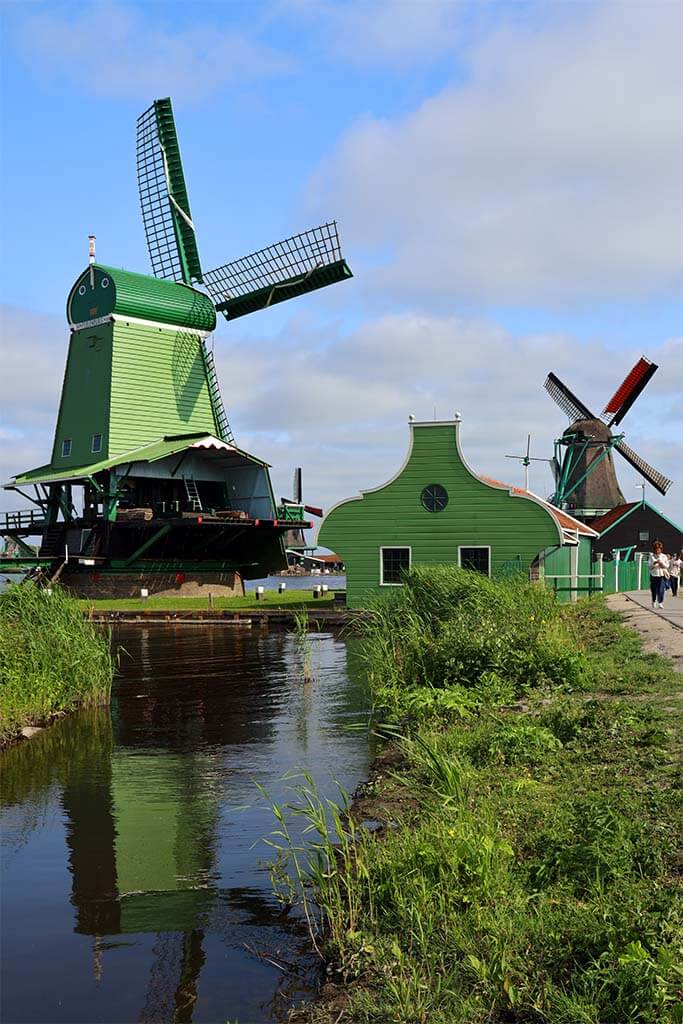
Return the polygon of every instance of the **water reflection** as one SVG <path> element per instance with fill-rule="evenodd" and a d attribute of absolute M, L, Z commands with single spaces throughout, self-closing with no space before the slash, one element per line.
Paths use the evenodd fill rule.
<path fill-rule="evenodd" d="M 271 894 L 268 876 L 260 860 L 268 850 L 253 845 L 273 827 L 268 809 L 255 802 L 254 778 L 278 797 L 283 773 L 297 764 L 310 769 L 330 793 L 333 775 L 350 789 L 366 774 L 369 757 L 367 735 L 343 727 L 365 718 L 365 691 L 355 667 L 348 671 L 346 644 L 328 634 L 312 636 L 315 681 L 304 685 L 294 636 L 242 629 L 123 626 L 116 639 L 126 648 L 110 709 L 87 710 L 3 755 L 3 1021 L 239 1021 L 244 1024 L 281 1019 L 290 1004 L 308 992 L 312 965 L 299 919 L 283 910 Z M 280 969 L 290 963 L 298 965 L 294 973 Z"/>

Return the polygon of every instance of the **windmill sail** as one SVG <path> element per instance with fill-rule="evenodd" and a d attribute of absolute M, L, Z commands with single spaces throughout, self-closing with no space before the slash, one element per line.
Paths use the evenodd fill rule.
<path fill-rule="evenodd" d="M 154 276 L 188 284 L 194 281 L 202 282 L 202 274 L 182 165 L 170 98 L 156 100 L 139 118 L 137 124 L 137 177 L 145 234 Z"/>
<path fill-rule="evenodd" d="M 605 407 L 602 413 L 603 418 L 611 417 L 608 421 L 608 426 L 619 424 L 659 367 L 643 356 L 629 373 Z"/>
<path fill-rule="evenodd" d="M 644 460 L 632 449 L 621 440 L 616 442 L 615 447 L 626 461 L 657 490 L 658 490 L 663 496 L 671 485 L 672 481 L 656 470 Z"/>
<path fill-rule="evenodd" d="M 352 273 L 342 255 L 336 222 L 330 222 L 274 244 L 266 248 L 205 273 L 203 280 L 218 310 L 229 320 L 352 277 Z"/>
<path fill-rule="evenodd" d="M 592 420 L 596 418 L 588 409 L 552 371 L 546 379 L 544 386 L 557 405 L 562 409 L 572 422 L 580 420 Z"/>

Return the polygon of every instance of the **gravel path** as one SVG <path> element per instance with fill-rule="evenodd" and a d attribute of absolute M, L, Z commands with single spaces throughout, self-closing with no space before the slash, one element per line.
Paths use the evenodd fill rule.
<path fill-rule="evenodd" d="M 676 671 L 683 672 L 683 598 L 679 597 L 675 599 L 669 595 L 665 601 L 665 607 L 662 611 L 651 609 L 649 595 L 644 592 L 629 593 L 610 595 L 607 599 L 608 606 L 613 610 L 621 613 L 625 624 L 642 635 L 645 640 L 644 647 L 646 651 L 660 654 L 670 659 Z"/>

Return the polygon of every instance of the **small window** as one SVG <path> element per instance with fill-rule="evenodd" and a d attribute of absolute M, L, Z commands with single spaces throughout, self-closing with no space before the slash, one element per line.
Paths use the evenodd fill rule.
<path fill-rule="evenodd" d="M 109 280 L 107 277 L 103 277 L 101 281 L 101 286 L 104 290 L 105 289 L 109 286 Z"/>
<path fill-rule="evenodd" d="M 71 455 L 72 447 L 72 439 L 64 439 L 62 443 L 62 457 L 68 457 Z"/>
<path fill-rule="evenodd" d="M 97 433 L 92 436 L 91 451 L 93 453 L 97 453 L 101 452 L 102 448 L 102 433 Z"/>
<path fill-rule="evenodd" d="M 458 551 L 460 567 L 465 569 L 479 572 L 486 576 L 490 576 L 490 547 L 486 546 L 479 547 L 459 547 Z"/>
<path fill-rule="evenodd" d="M 380 552 L 380 585 L 402 585 L 402 575 L 410 570 L 411 556 L 411 549 L 407 547 L 381 547 Z"/>
<path fill-rule="evenodd" d="M 645 541 L 649 541 L 650 538 L 649 531 L 640 531 L 639 536 L 639 541 L 641 542 Z"/>
<path fill-rule="evenodd" d="M 448 502 L 448 494 L 445 488 L 438 484 L 429 484 L 421 491 L 421 502 L 426 511 L 435 513 L 444 510 Z"/>

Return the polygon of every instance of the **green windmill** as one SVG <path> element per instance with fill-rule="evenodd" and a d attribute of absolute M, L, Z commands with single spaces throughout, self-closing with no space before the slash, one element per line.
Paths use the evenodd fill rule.
<path fill-rule="evenodd" d="M 336 223 L 327 223 L 204 273 L 201 267 L 171 105 L 169 98 L 155 101 L 137 122 L 137 169 L 143 224 L 154 277 L 98 264 L 91 235 L 89 264 L 72 286 L 67 302 L 70 342 L 50 463 L 14 477 L 5 486 L 27 497 L 34 507 L 0 517 L 0 533 L 20 557 L 0 559 L 0 569 L 35 567 L 84 593 L 138 593 L 141 585 L 156 591 L 211 582 L 213 587 L 241 588 L 241 579 L 256 578 L 286 565 L 283 537 L 288 529 L 308 527 L 301 504 L 275 504 L 267 463 L 237 447 L 222 400 L 213 355 L 207 339 L 215 327 L 217 310 L 230 320 L 353 276 L 341 253 Z M 25 541 L 34 535 L 42 538 L 38 554 Z"/>

